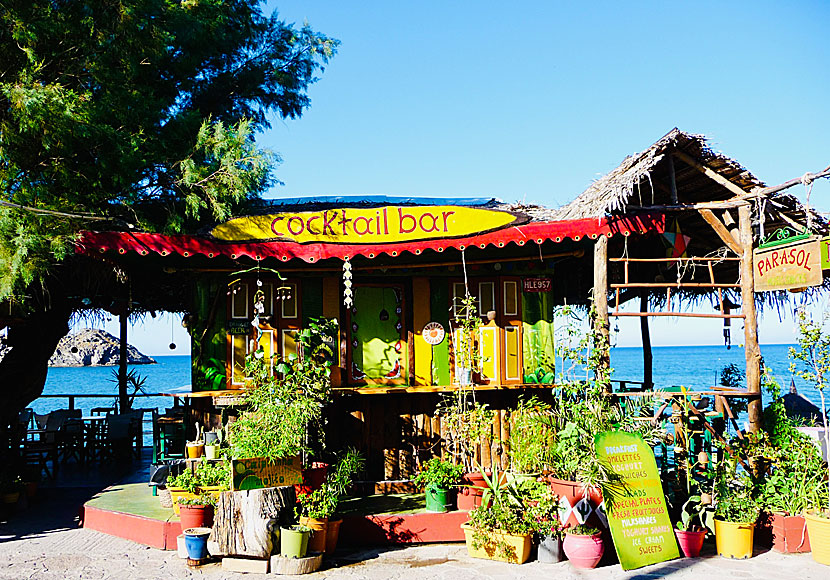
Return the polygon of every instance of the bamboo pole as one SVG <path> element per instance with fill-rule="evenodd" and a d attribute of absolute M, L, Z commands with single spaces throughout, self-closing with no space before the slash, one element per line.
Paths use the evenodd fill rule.
<path fill-rule="evenodd" d="M 119 411 L 123 413 L 128 411 L 130 406 L 127 389 L 128 365 L 128 306 L 125 301 L 123 308 L 119 314 L 120 331 L 119 340 L 119 357 L 118 380 L 118 389 Z"/>
<path fill-rule="evenodd" d="M 608 237 L 600 236 L 596 241 L 594 247 L 594 284 L 593 293 L 596 316 L 594 321 L 595 329 L 603 339 L 603 351 L 596 377 L 603 376 L 610 367 L 609 334 L 608 295 L 608 273 L 607 269 L 608 257 Z"/>
<path fill-rule="evenodd" d="M 760 395 L 760 362 L 761 356 L 757 333 L 757 320 L 754 297 L 754 273 L 752 267 L 752 258 L 753 246 L 750 205 L 746 204 L 739 207 L 739 226 L 743 250 L 741 264 L 741 282 L 742 312 L 745 317 L 744 325 L 747 390 L 755 396 L 749 400 L 748 405 L 749 431 L 754 433 L 759 431 L 762 426 L 762 403 Z"/>

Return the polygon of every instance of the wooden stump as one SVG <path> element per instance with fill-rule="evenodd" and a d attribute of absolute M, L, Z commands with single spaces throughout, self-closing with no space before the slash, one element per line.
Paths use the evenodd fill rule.
<path fill-rule="evenodd" d="M 295 499 L 294 486 L 237 491 L 222 492 L 217 503 L 211 540 L 215 541 L 219 548 L 219 555 L 244 556 L 267 558 L 271 556 L 280 525 L 290 525 Z"/>
<path fill-rule="evenodd" d="M 271 572 L 275 574 L 288 575 L 297 575 L 311 573 L 316 571 L 321 567 L 323 553 L 310 553 L 306 558 L 286 558 L 279 555 L 272 556 L 271 561 Z"/>

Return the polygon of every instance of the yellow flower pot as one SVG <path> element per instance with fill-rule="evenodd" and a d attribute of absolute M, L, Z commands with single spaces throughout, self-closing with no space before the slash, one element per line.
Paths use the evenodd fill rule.
<path fill-rule="evenodd" d="M 805 512 L 804 515 L 806 521 L 808 533 L 812 550 L 812 556 L 815 561 L 822 564 L 830 565 L 830 519 L 820 516 L 813 512 Z"/>
<path fill-rule="evenodd" d="M 184 488 L 168 487 L 168 489 L 170 492 L 173 504 L 174 513 L 178 516 L 180 512 L 179 499 L 185 499 L 196 498 L 198 494 L 187 492 Z"/>
<path fill-rule="evenodd" d="M 715 533 L 717 553 L 722 556 L 735 559 L 746 559 L 752 557 L 753 553 L 754 527 L 754 523 L 743 523 L 731 522 L 715 519 Z"/>
<path fill-rule="evenodd" d="M 521 536 L 501 533 L 497 531 L 491 531 L 487 532 L 488 540 L 484 545 L 477 548 L 473 548 L 473 536 L 475 531 L 473 527 L 465 523 L 461 526 L 464 531 L 468 554 L 472 557 L 521 564 L 529 558 L 531 546 L 531 538 L 530 534 Z M 506 550 L 500 549 L 506 547 Z"/>

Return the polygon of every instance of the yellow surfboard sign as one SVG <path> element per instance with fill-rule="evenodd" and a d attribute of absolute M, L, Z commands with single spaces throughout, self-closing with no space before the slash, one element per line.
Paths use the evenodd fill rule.
<path fill-rule="evenodd" d="M 367 244 L 386 244 L 408 242 L 440 238 L 456 238 L 480 234 L 527 222 L 528 216 L 499 210 L 453 206 L 386 206 L 373 208 L 339 208 L 305 212 L 291 212 L 236 218 L 215 227 L 210 233 L 218 240 L 231 242 L 281 240 L 302 243 Z"/>

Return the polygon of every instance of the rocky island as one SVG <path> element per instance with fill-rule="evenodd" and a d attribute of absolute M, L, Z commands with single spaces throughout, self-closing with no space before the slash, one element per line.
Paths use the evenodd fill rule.
<path fill-rule="evenodd" d="M 54 353 L 49 361 L 49 366 L 60 367 L 111 366 L 119 364 L 119 342 L 118 338 L 102 330 L 94 329 L 85 329 L 78 332 L 69 334 L 61 339 Z M 155 360 L 141 353 L 133 345 L 128 345 L 128 364 L 156 364 Z M 9 348 L 0 339 L 0 361 Z"/>
<path fill-rule="evenodd" d="M 111 334 L 99 329 L 84 329 L 78 332 L 69 334 L 60 340 L 56 349 L 49 361 L 49 366 L 60 367 L 103 366 L 113 366 L 119 364 L 119 339 Z M 128 364 L 156 364 L 155 360 L 143 354 L 132 345 L 128 345 Z"/>

